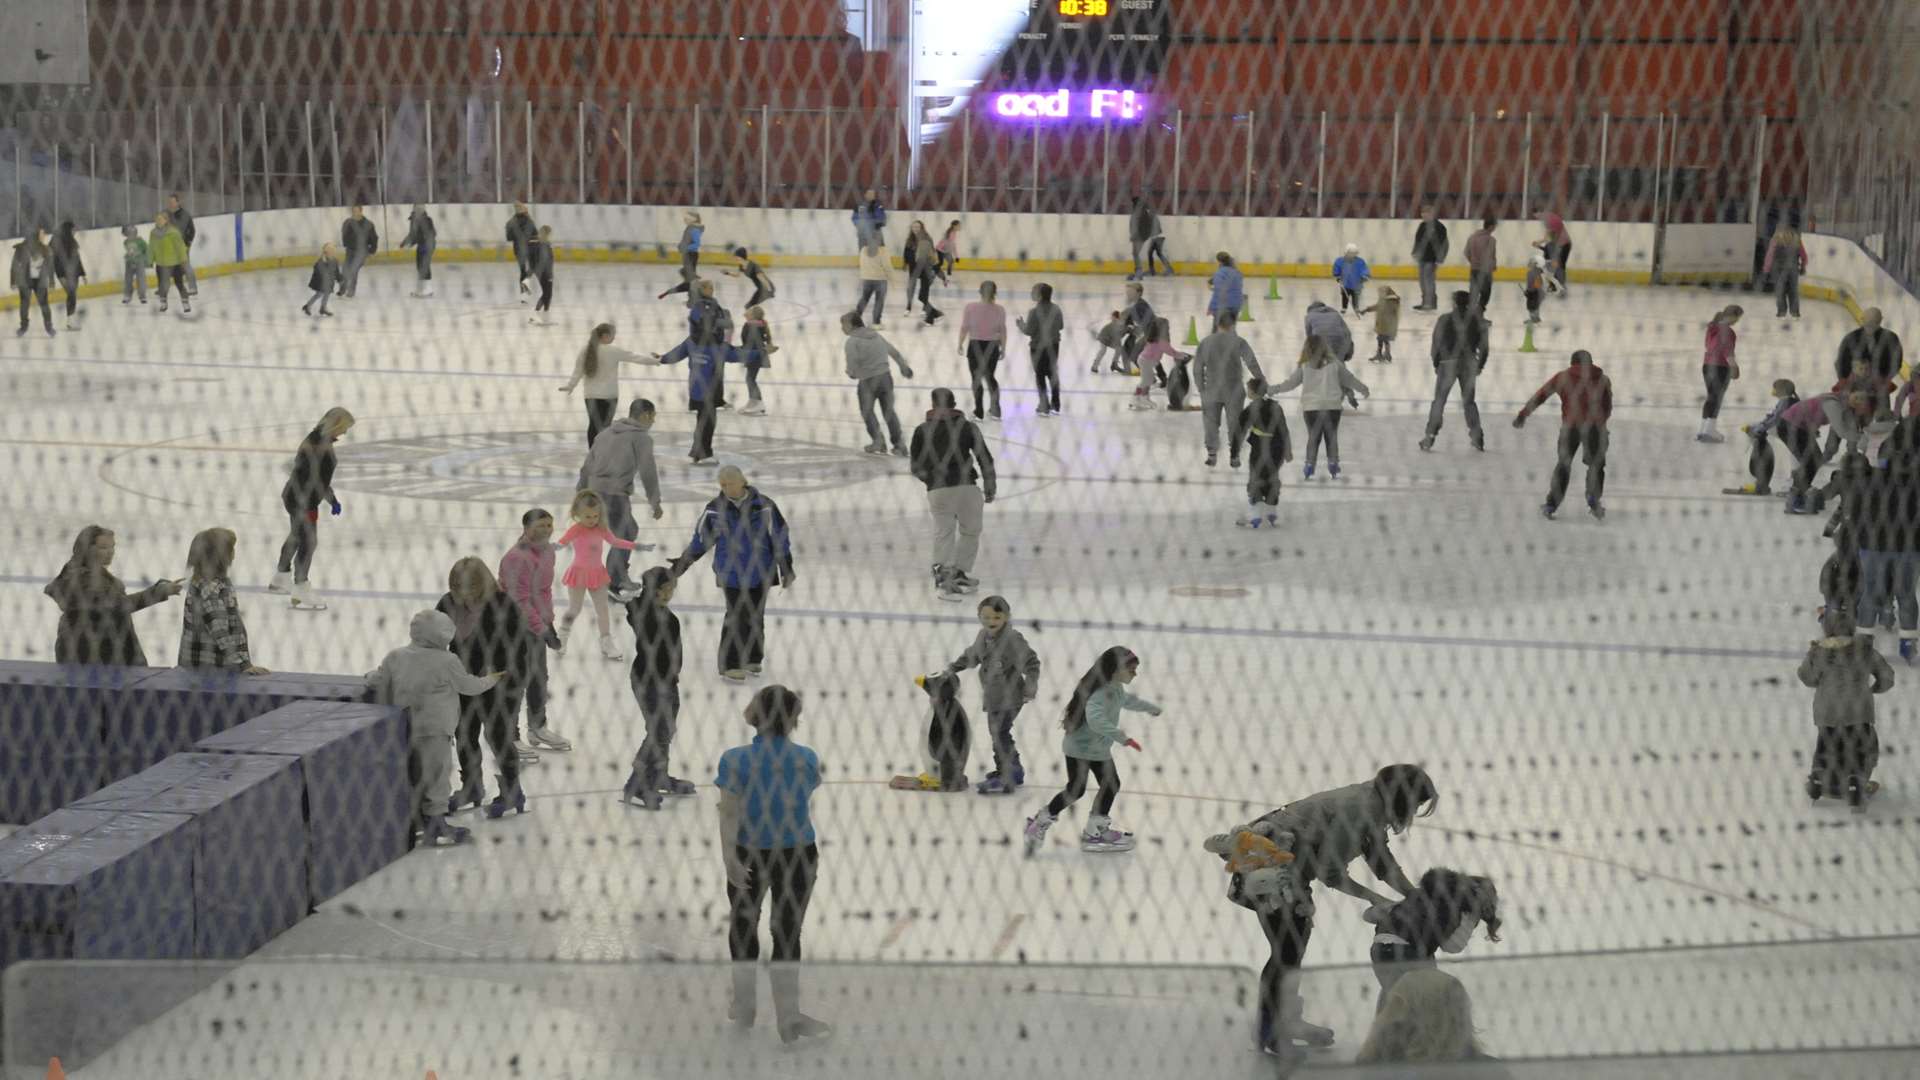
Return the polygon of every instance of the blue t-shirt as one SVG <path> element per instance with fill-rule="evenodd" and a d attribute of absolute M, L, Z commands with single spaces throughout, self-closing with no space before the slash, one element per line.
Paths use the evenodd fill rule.
<path fill-rule="evenodd" d="M 751 849 L 788 849 L 810 845 L 816 841 L 809 813 L 810 794 L 821 784 L 819 761 L 814 751 L 782 737 L 755 736 L 750 745 L 727 750 L 721 757 L 715 782 L 718 788 L 741 798 L 744 810 L 736 842 Z"/>

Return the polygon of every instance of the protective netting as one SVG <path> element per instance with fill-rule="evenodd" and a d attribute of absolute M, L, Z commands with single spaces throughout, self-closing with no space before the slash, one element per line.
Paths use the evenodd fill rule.
<path fill-rule="evenodd" d="M 1380 781 L 1352 798 L 1438 807 L 1404 832 L 1339 820 L 1356 880 L 1390 901 L 1435 867 L 1491 880 L 1505 928 L 1456 967 L 1494 1052 L 1522 1058 L 1883 1049 L 1911 1043 L 1911 981 L 1885 980 L 1920 930 L 1905 726 L 1913 719 L 1913 400 L 1895 334 L 1915 328 L 1914 150 L 1911 4 L 1787 0 L 1522 4 L 1158 0 L 151 3 L 102 0 L 1 14 L 0 231 L 9 260 L 24 335 L 0 356 L 8 550 L 0 585 L 0 822 L 0 966 L 36 959 L 7 985 L 7 1066 L 61 1053 L 151 1075 L 265 1060 L 297 1076 L 401 1066 L 502 1075 L 738 1075 L 764 1063 L 723 1024 L 735 930 L 716 788 L 748 789 L 738 751 L 789 686 L 804 704 L 794 739 L 817 753 L 817 858 L 749 852 L 780 959 L 805 929 L 808 998 L 845 1040 L 794 1071 L 971 1070 L 1248 1071 L 1255 1031 L 1304 1015 L 1337 1028 L 1345 1062 L 1373 1020 L 1378 910 L 1320 880 L 1308 943 L 1222 863 L 1202 842 L 1314 793 Z M 1872 770 L 1859 725 L 1816 742 L 1814 691 L 1801 683 L 1822 606 L 1855 614 L 1895 677 L 1877 702 L 1880 793 L 1849 815 L 1847 781 Z M 66 960 L 234 960 L 265 952 L 392 962 L 393 997 L 362 967 L 126 975 L 102 998 Z M 1116 646 L 1140 661 L 1114 744 L 1111 814 L 1074 689 L 1127 669 Z M 1605 439 L 1533 398 L 1579 349 L 1611 379 Z M 1224 306 L 1276 394 L 1289 443 L 1246 400 L 1213 320 Z M 547 559 L 537 510 L 649 546 L 611 564 L 590 544 Z M 546 1009 L 462 1058 L 460 1020 L 532 998 Z M 1784 379 L 1848 448 L 1768 428 Z M 998 595 L 1033 656 L 993 639 L 949 682 Z M 568 587 L 602 575 L 656 587 L 607 611 Z M 1086 771 L 1085 794 L 1037 839 L 1028 822 Z M 452 641 L 441 701 L 420 698 L 419 663 Z M 1307 981 L 1256 978 L 1272 947 L 1307 964 Z M 293 1031 L 268 1051 L 193 1036 Z M 454 668 L 503 683 L 454 702 Z M 898 357 L 842 324 L 855 302 Z M 445 820 L 473 837 L 420 851 Z"/>

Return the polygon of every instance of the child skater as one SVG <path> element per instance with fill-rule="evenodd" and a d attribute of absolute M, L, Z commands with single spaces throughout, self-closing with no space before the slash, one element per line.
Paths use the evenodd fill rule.
<path fill-rule="evenodd" d="M 1277 504 L 1281 486 L 1280 467 L 1293 459 L 1287 422 L 1281 404 L 1268 396 L 1268 385 L 1260 378 L 1251 378 L 1247 385 L 1249 401 L 1238 420 L 1248 445 L 1248 516 L 1244 523 L 1248 528 L 1259 528 L 1262 523 L 1262 505 L 1265 509 L 1265 524 L 1277 527 Z M 1330 462 L 1337 477 L 1337 464 L 1333 464 L 1336 449 L 1329 447 Z"/>
<path fill-rule="evenodd" d="M 771 366 L 771 356 L 780 349 L 773 341 L 762 307 L 755 305 L 747 308 L 741 330 L 740 357 L 745 367 L 745 378 L 750 400 L 740 411 L 742 416 L 763 416 L 766 412 L 757 378 L 761 371 Z"/>
<path fill-rule="evenodd" d="M 1378 927 L 1369 956 L 1380 990 L 1376 1003 L 1376 1012 L 1383 1008 L 1392 986 L 1412 969 L 1434 967 L 1437 952 L 1460 953 L 1466 948 L 1475 930 L 1484 926 L 1489 941 L 1499 943 L 1498 894 L 1491 879 L 1438 867 L 1426 870 L 1413 893 L 1389 907 L 1372 909 L 1365 916 Z"/>
<path fill-rule="evenodd" d="M 334 246 L 330 243 L 325 243 L 312 269 L 308 285 L 313 294 L 302 308 L 303 315 L 314 316 L 313 304 L 319 301 L 319 317 L 332 317 L 332 313 L 327 310 L 328 304 L 341 279 L 341 266 L 336 256 Z"/>
<path fill-rule="evenodd" d="M 1309 337 L 1305 345 L 1299 364 L 1291 375 L 1273 390 L 1278 393 L 1301 387 L 1301 407 L 1307 427 L 1308 441 L 1303 477 L 1309 480 L 1313 478 L 1319 453 L 1323 447 L 1327 456 L 1329 478 L 1337 480 L 1341 477 L 1338 437 L 1343 399 L 1355 394 L 1370 396 L 1370 389 L 1337 358 L 1330 343 L 1324 337 Z M 1290 447 L 1282 447 L 1287 451 L 1286 460 L 1291 460 Z"/>
<path fill-rule="evenodd" d="M 622 793 L 622 802 L 636 801 L 648 810 L 660 810 L 663 794 L 686 796 L 695 794 L 694 784 L 669 774 L 669 756 L 680 707 L 679 682 L 683 657 L 681 629 L 677 616 L 669 609 L 677 581 L 667 567 L 654 567 L 641 576 L 642 593 L 626 604 L 626 618 L 634 634 L 635 651 L 630 673 L 630 687 L 645 723 L 645 739 L 637 752 Z"/>
<path fill-rule="evenodd" d="M 552 227 L 544 225 L 539 228 L 535 241 L 528 246 L 527 257 L 530 270 L 540 285 L 541 294 L 528 321 L 530 325 L 551 325 L 551 320 L 548 316 L 553 296 L 554 256 L 551 239 Z"/>
<path fill-rule="evenodd" d="M 1822 618 L 1823 638 L 1812 642 L 1797 672 L 1802 683 L 1815 689 L 1813 712 L 1818 735 L 1806 787 L 1809 797 L 1816 802 L 1825 795 L 1844 795 L 1855 814 L 1864 812 L 1866 801 L 1878 787 L 1870 780 L 1880 754 L 1874 721 L 1873 695 L 1885 693 L 1894 686 L 1893 670 L 1875 648 L 1871 634 L 1857 634 L 1853 612 L 1829 607 Z"/>
<path fill-rule="evenodd" d="M 1134 848 L 1134 835 L 1111 827 L 1110 811 L 1120 789 L 1120 780 L 1111 755 L 1115 743 L 1140 751 L 1141 745 L 1118 726 L 1121 711 L 1140 711 L 1159 717 L 1161 707 L 1131 694 L 1124 688 L 1138 676 L 1139 658 L 1129 649 L 1117 646 L 1107 649 L 1080 679 L 1063 715 L 1064 748 L 1068 778 L 1065 788 L 1034 816 L 1026 820 L 1024 849 L 1029 858 L 1038 852 L 1053 821 L 1084 794 L 1090 772 L 1099 785 L 1093 810 L 1081 838 L 1082 851 L 1099 853 L 1126 852 Z"/>
<path fill-rule="evenodd" d="M 269 671 L 253 662 L 246 627 L 229 578 L 238 539 L 231 529 L 211 528 L 196 534 L 187 553 L 191 576 L 184 593 L 183 625 L 178 660 L 178 667 L 223 670 L 251 675 L 266 675 Z"/>
<path fill-rule="evenodd" d="M 151 265 L 151 259 L 147 241 L 139 236 L 138 231 L 133 225 L 124 225 L 121 230 L 123 241 L 123 305 L 130 305 L 136 286 L 142 306 L 148 303 L 146 274 Z"/>
<path fill-rule="evenodd" d="M 1768 441 L 1770 435 L 1779 428 L 1782 415 L 1800 401 L 1795 385 L 1791 380 L 1779 379 L 1774 381 L 1771 391 L 1776 403 L 1766 417 L 1756 423 L 1742 426 L 1741 431 L 1751 439 L 1749 466 L 1752 482 L 1740 488 L 1728 490 L 1730 494 L 1768 495 L 1775 466 L 1775 455 Z"/>
<path fill-rule="evenodd" d="M 676 247 L 681 257 L 680 283 L 659 294 L 657 300 L 678 293 L 690 293 L 699 279 L 698 268 L 704 228 L 701 217 L 697 212 L 688 210 L 683 212 L 683 234 Z"/>
<path fill-rule="evenodd" d="M 1393 363 L 1392 344 L 1396 338 L 1400 319 L 1401 302 L 1395 290 L 1389 286 L 1384 286 L 1379 290 L 1375 304 L 1361 310 L 1362 314 L 1371 313 L 1375 315 L 1376 353 L 1369 361 L 1378 363 Z"/>
<path fill-rule="evenodd" d="M 1150 396 L 1158 373 L 1164 370 L 1161 360 L 1172 359 L 1176 366 L 1191 363 L 1192 355 L 1176 351 L 1170 341 L 1170 325 L 1165 317 L 1156 317 L 1148 325 L 1145 336 L 1146 342 L 1138 358 L 1138 382 L 1129 407 L 1136 410 L 1152 410 L 1154 406 Z"/>
<path fill-rule="evenodd" d="M 456 634 L 452 619 L 438 610 L 428 609 L 414 615 L 410 624 L 410 645 L 391 651 L 365 681 L 379 703 L 408 709 L 411 715 L 408 774 L 413 777 L 412 802 L 422 845 L 435 846 L 443 839 L 456 845 L 470 838 L 468 829 L 447 826 L 446 818 L 453 763 L 452 746 L 459 718 L 461 697 L 478 695 L 497 685 L 505 675 L 499 671 L 485 676 L 470 674 L 450 647 Z"/>
<path fill-rule="evenodd" d="M 1537 324 L 1541 322 L 1540 309 L 1548 287 L 1549 278 L 1544 254 L 1536 250 L 1529 258 L 1522 288 L 1527 311 L 1527 323 Z"/>
<path fill-rule="evenodd" d="M 1099 349 L 1090 368 L 1091 373 L 1099 373 L 1101 364 L 1111 350 L 1116 359 L 1121 355 L 1122 347 L 1126 331 L 1124 318 L 1121 312 L 1113 311 L 1105 324 L 1092 326 L 1091 332 L 1099 344 Z"/>
<path fill-rule="evenodd" d="M 934 246 L 938 257 L 938 272 L 942 284 L 949 284 L 950 275 L 957 264 L 957 250 L 958 236 L 961 230 L 961 222 L 957 219 L 950 222 L 941 238 Z"/>
<path fill-rule="evenodd" d="M 1348 243 L 1342 256 L 1332 264 L 1332 276 L 1338 282 L 1341 292 L 1341 309 L 1343 313 L 1350 309 L 1357 315 L 1361 311 L 1361 292 L 1370 275 L 1370 269 L 1366 261 L 1360 256 L 1358 244 Z"/>
<path fill-rule="evenodd" d="M 982 628 L 971 645 L 944 669 L 951 675 L 977 666 L 993 744 L 994 769 L 976 789 L 982 795 L 1011 794 L 1024 784 L 1024 770 L 1014 738 L 1014 725 L 1020 711 L 1037 697 L 1042 664 L 1021 633 L 1010 626 L 1011 608 L 1005 599 L 995 594 L 982 600 L 976 610 Z"/>
<path fill-rule="evenodd" d="M 1054 289 L 1050 283 L 1041 282 L 1034 285 L 1031 291 L 1035 306 L 1025 315 L 1016 320 L 1016 327 L 1029 338 L 1029 352 L 1040 400 L 1037 412 L 1041 417 L 1054 417 L 1060 412 L 1059 358 L 1064 327 L 1064 316 L 1060 307 L 1053 302 Z"/>
<path fill-rule="evenodd" d="M 732 253 L 737 262 L 736 269 L 723 269 L 723 273 L 731 277 L 744 277 L 753 285 L 753 292 L 745 306 L 749 310 L 776 296 L 774 285 L 762 266 L 751 257 L 749 249 L 744 246 L 736 246 Z"/>
<path fill-rule="evenodd" d="M 606 545 L 629 551 L 636 549 L 636 544 L 613 535 L 604 525 L 604 508 L 599 496 L 584 489 L 576 494 L 569 508 L 570 527 L 557 543 L 572 550 L 572 563 L 561 579 L 568 590 L 569 606 L 560 623 L 559 636 L 565 641 L 574 622 L 581 613 L 583 596 L 591 596 L 603 656 L 610 661 L 618 661 L 624 658 L 610 634 L 607 587 L 610 581 L 603 554 Z"/>

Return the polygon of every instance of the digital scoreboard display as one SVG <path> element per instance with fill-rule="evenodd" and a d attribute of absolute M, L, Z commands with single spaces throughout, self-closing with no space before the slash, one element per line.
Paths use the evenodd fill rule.
<path fill-rule="evenodd" d="M 1170 39 L 1170 0 L 1030 0 L 1027 24 L 1002 56 L 1002 78 L 1021 88 L 1129 86 L 1158 75 L 1164 66 Z"/>

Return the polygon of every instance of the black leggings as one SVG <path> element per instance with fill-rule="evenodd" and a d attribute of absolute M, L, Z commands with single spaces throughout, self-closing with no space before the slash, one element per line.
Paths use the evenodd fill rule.
<path fill-rule="evenodd" d="M 28 329 L 30 322 L 30 316 L 33 298 L 37 297 L 45 328 L 51 331 L 52 327 L 51 310 L 48 298 L 48 276 L 28 279 L 28 288 L 19 289 L 20 303 L 19 307 L 20 319 L 19 325 L 21 330 Z"/>
<path fill-rule="evenodd" d="M 543 312 L 549 310 L 553 294 L 553 278 L 551 274 L 542 274 L 538 279 L 541 289 L 541 294 L 534 310 Z"/>
<path fill-rule="evenodd" d="M 62 275 L 61 282 L 65 292 L 65 314 L 70 318 L 76 314 L 79 299 L 80 279 L 79 274 Z"/>
<path fill-rule="evenodd" d="M 728 940 L 731 958 L 736 961 L 752 961 L 760 958 L 758 926 L 764 901 L 771 892 L 773 904 L 770 926 L 774 962 L 802 960 L 801 938 L 805 916 L 817 878 L 819 859 L 817 845 L 809 844 L 804 847 L 781 849 L 759 849 L 735 845 L 735 853 L 748 870 L 748 885 L 743 889 L 728 882 L 726 889 L 730 912 Z"/>
<path fill-rule="evenodd" d="M 689 293 L 692 286 L 697 277 L 697 272 L 699 257 L 699 251 L 683 252 L 683 261 L 681 271 L 681 283 L 669 289 L 662 296 L 680 293 Z"/>
<path fill-rule="evenodd" d="M 596 436 L 612 422 L 617 404 L 615 400 L 588 397 L 584 399 L 588 419 L 587 432 L 587 442 L 590 448 Z"/>
<path fill-rule="evenodd" d="M 918 298 L 922 308 L 923 315 L 929 324 L 939 317 L 944 316 L 942 312 L 931 303 L 929 296 L 931 288 L 935 280 L 935 274 L 931 272 L 923 272 L 918 277 Z M 908 312 L 911 311 L 912 290 L 910 288 Z"/>
<path fill-rule="evenodd" d="M 483 734 L 495 760 L 503 786 L 510 788 L 517 782 L 520 768 L 510 737 L 524 696 L 520 690 L 510 693 L 500 686 L 479 695 L 461 698 L 459 721 L 455 739 L 462 788 L 482 792 L 485 778 L 480 741 Z"/>
<path fill-rule="evenodd" d="M 1090 773 L 1098 785 L 1093 811 L 1097 815 L 1108 816 L 1122 785 L 1112 760 L 1096 761 L 1067 756 L 1066 765 L 1068 776 L 1066 787 L 1048 803 L 1047 812 L 1056 819 L 1085 793 L 1088 778 Z"/>
<path fill-rule="evenodd" d="M 289 533 L 282 546 L 277 566 L 279 572 L 292 573 L 295 584 L 303 584 L 307 582 L 312 561 L 317 548 L 317 512 L 288 509 Z"/>
<path fill-rule="evenodd" d="M 1329 410 L 1310 410 L 1305 413 L 1308 430 L 1308 436 L 1305 462 L 1310 465 L 1316 463 L 1320 447 L 1324 447 L 1329 464 L 1337 465 L 1339 461 L 1338 430 L 1343 413 L 1339 408 Z"/>
<path fill-rule="evenodd" d="M 967 355 L 974 398 L 974 415 L 977 419 L 985 417 L 985 406 L 983 402 L 990 399 L 992 413 L 997 416 L 1000 412 L 1000 391 L 996 375 L 997 367 L 1002 355 L 1002 346 L 998 342 L 979 340 L 970 340 L 967 347 Z"/>
<path fill-rule="evenodd" d="M 1058 344 L 1052 345 L 1037 345 L 1031 348 L 1031 357 L 1042 408 L 1057 412 L 1060 408 L 1060 392 L 1058 374 Z"/>
<path fill-rule="evenodd" d="M 1707 395 L 1701 414 L 1702 418 L 1710 420 L 1718 417 L 1725 394 L 1731 380 L 1731 368 L 1726 365 L 1705 364 L 1701 369 Z"/>
<path fill-rule="evenodd" d="M 164 305 L 167 298 L 169 279 L 175 285 L 184 302 L 188 295 L 184 267 L 179 264 L 155 267 L 159 298 Z"/>

